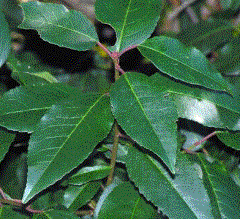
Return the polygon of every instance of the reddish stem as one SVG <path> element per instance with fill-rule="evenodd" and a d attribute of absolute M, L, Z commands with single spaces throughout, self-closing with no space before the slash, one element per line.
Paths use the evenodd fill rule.
<path fill-rule="evenodd" d="M 213 136 L 217 134 L 217 133 L 215 130 L 214 132 L 208 135 L 199 141 L 194 143 L 194 146 L 197 146 L 201 144 Z"/>
<path fill-rule="evenodd" d="M 97 42 L 98 46 L 102 48 L 102 50 L 103 50 L 111 57 L 112 57 L 112 53 L 102 44 L 99 42 Z"/>
<path fill-rule="evenodd" d="M 130 46 L 122 51 L 122 52 L 119 53 L 119 57 L 126 52 L 132 49 L 137 48 L 138 45 L 134 45 Z"/>

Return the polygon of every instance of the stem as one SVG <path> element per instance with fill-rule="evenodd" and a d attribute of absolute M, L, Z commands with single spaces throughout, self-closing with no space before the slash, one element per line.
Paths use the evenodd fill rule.
<path fill-rule="evenodd" d="M 115 125 L 114 130 L 115 128 L 115 133 L 113 147 L 112 151 L 111 164 L 110 162 L 111 169 L 110 173 L 108 177 L 107 184 L 107 186 L 111 184 L 113 179 L 114 170 L 116 162 L 117 152 L 118 148 L 119 134 L 120 134 L 117 122 L 115 120 Z"/>
<path fill-rule="evenodd" d="M 122 51 L 122 52 L 119 53 L 119 57 L 126 52 L 132 49 L 137 48 L 138 45 L 132 45 L 130 46 Z"/>
<path fill-rule="evenodd" d="M 208 140 L 208 139 L 217 134 L 217 131 L 214 131 L 214 132 L 208 135 L 199 141 L 194 143 L 193 145 L 188 148 L 188 150 L 192 150 L 193 149 L 197 146 Z"/>
<path fill-rule="evenodd" d="M 98 46 L 101 47 L 102 51 L 103 49 L 111 58 L 111 53 L 104 45 L 99 42 L 97 42 Z"/>

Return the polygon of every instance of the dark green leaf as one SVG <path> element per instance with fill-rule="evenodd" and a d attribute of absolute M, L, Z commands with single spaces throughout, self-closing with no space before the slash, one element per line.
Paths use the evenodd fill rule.
<path fill-rule="evenodd" d="M 95 6 L 97 19 L 104 23 L 110 24 L 116 31 L 117 39 L 116 46 L 115 44 L 116 51 L 121 52 L 126 48 L 132 45 L 138 45 L 149 37 L 152 33 L 156 27 L 159 16 L 164 4 L 164 0 L 148 0 L 150 1 L 142 0 L 124 0 L 126 1 L 118 0 L 107 0 L 109 1 L 101 0 L 97 0 Z"/>
<path fill-rule="evenodd" d="M 138 46 L 141 53 L 146 57 L 162 72 L 187 83 L 198 85 L 215 90 L 219 90 L 228 91 L 231 93 L 231 89 L 229 88 L 228 84 L 217 70 L 210 64 L 206 58 L 200 51 L 195 48 L 188 48 L 184 46 L 181 42 L 175 39 L 163 36 L 159 36 L 147 40 L 142 44 Z"/>
<path fill-rule="evenodd" d="M 50 109 L 53 104 L 70 95 L 75 89 L 69 87 L 63 84 L 38 84 L 36 85 L 18 87 L 9 91 L 5 93 L 1 99 L 0 106 L 0 125 L 5 127 L 10 130 L 24 132 L 33 132 L 34 128 L 46 111 Z"/>
<path fill-rule="evenodd" d="M 93 181 L 81 186 L 70 186 L 65 190 L 64 199 L 63 203 L 65 207 L 66 207 L 71 211 L 75 211 L 79 209 L 81 207 L 89 202 L 98 191 L 100 189 L 101 181 Z"/>
<path fill-rule="evenodd" d="M 47 211 L 42 214 L 34 214 L 34 215 L 33 219 L 79 219 L 79 217 L 73 213 L 69 212 L 70 211 L 56 210 L 51 210 Z"/>
<path fill-rule="evenodd" d="M 204 184 L 208 192 L 210 198 L 212 209 L 213 215 L 214 213 L 214 218 L 218 218 L 239 219 L 240 217 L 240 187 L 235 184 L 233 180 L 223 166 L 216 162 L 210 163 L 202 156 L 198 155 L 197 163 L 201 166 L 202 171 Z"/>
<path fill-rule="evenodd" d="M 148 78 L 148 77 L 142 74 L 132 72 L 122 75 L 120 78 L 111 88 L 110 93 L 111 101 L 113 112 L 119 124 L 126 132 L 126 133 L 140 145 L 150 150 L 158 155 L 166 164 L 170 168 L 173 173 L 176 159 L 176 153 L 178 145 L 177 140 L 177 127 L 176 123 L 177 117 L 177 111 L 173 102 L 167 97 L 165 92 L 161 92 Z"/>
<path fill-rule="evenodd" d="M 6 153 L 8 152 L 9 148 L 15 137 L 15 134 L 13 134 L 3 130 L 0 130 L 0 162 L 2 161 Z"/>
<path fill-rule="evenodd" d="M 191 165 L 186 155 L 178 154 L 178 158 L 176 164 L 176 174 L 173 180 L 158 162 L 149 156 L 137 150 L 133 147 L 129 147 L 128 153 L 125 159 L 127 169 L 130 178 L 138 188 L 140 193 L 160 209 L 170 218 L 177 218 L 200 219 L 204 218 L 209 219 L 213 218 L 208 196 L 203 184 L 200 174 L 196 172 L 195 167 Z"/>
<path fill-rule="evenodd" d="M 24 18 L 23 23 L 18 27 L 25 29 L 36 29 L 44 40 L 62 47 L 65 47 L 79 51 L 91 49 L 95 45 L 98 40 L 98 37 L 94 27 L 86 17 L 79 12 L 73 10 L 69 10 L 64 6 L 59 4 L 45 3 L 41 3 L 37 1 L 20 4 L 24 12 Z"/>
<path fill-rule="evenodd" d="M 9 26 L 5 18 L 3 13 L 0 8 L 0 31 L 1 29 L 0 34 L 0 68 L 3 65 L 7 58 L 10 51 L 11 46 L 10 43 L 10 33 Z"/>
<path fill-rule="evenodd" d="M 236 150 L 240 150 L 240 133 L 235 133 L 235 134 L 227 132 L 217 132 L 217 135 L 220 140 L 226 145 Z"/>
<path fill-rule="evenodd" d="M 10 207 L 3 207 L 1 208 L 0 209 L 0 218 L 3 219 L 27 219 L 30 218 L 21 214 L 16 211 L 15 211 Z"/>
<path fill-rule="evenodd" d="M 0 186 L 3 190 L 5 192 L 9 195 L 14 199 L 21 199 L 26 185 L 27 171 L 27 154 L 25 153 L 21 153 L 23 154 L 19 155 L 15 153 L 11 153 L 6 155 L 4 160 L 1 164 L 0 172 L 1 172 L 0 182 Z"/>
<path fill-rule="evenodd" d="M 145 218 L 144 219 L 156 218 L 156 212 L 151 205 L 147 204 L 145 200 L 143 200 L 136 190 L 134 188 L 129 182 L 125 182 L 127 183 L 122 183 L 115 187 L 111 192 L 105 199 L 101 208 L 98 215 L 98 219 L 114 218 L 115 219 L 128 219 L 132 218 L 139 219 Z"/>
<path fill-rule="evenodd" d="M 53 184 L 78 165 L 84 161 L 93 150 L 96 145 L 105 138 L 110 131 L 113 123 L 113 119 L 110 106 L 109 97 L 105 95 L 95 94 L 85 94 L 79 92 L 78 96 L 73 95 L 69 98 L 64 100 L 57 104 L 52 106 L 51 110 L 42 118 L 36 130 L 32 135 L 29 142 L 28 161 L 28 180 L 27 185 L 23 199 L 24 203 L 28 202 L 32 197 L 44 189 Z"/>
<path fill-rule="evenodd" d="M 111 168 L 110 166 L 106 166 L 100 165 L 102 166 L 85 167 L 83 168 L 77 173 L 68 180 L 68 183 L 74 185 L 81 185 L 88 182 L 104 178 L 109 175 Z"/>
<path fill-rule="evenodd" d="M 24 85 L 31 85 L 39 83 L 56 83 L 59 81 L 49 73 L 47 72 L 38 72 L 31 67 L 26 65 L 16 58 L 13 53 L 10 53 L 9 57 L 8 55 L 7 63 L 8 67 L 12 70 L 12 72 L 11 76 L 21 84 Z"/>

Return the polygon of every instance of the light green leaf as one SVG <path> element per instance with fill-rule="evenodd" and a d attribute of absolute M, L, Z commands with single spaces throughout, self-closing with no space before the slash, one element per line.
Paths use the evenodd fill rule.
<path fill-rule="evenodd" d="M 217 132 L 217 137 L 226 145 L 236 150 L 240 150 L 240 133 L 236 133 L 232 134 L 234 133 L 224 132 L 219 132 L 221 131 Z"/>
<path fill-rule="evenodd" d="M 211 212 L 211 206 L 209 202 L 209 198 L 202 182 L 201 176 L 196 171 L 195 167 L 191 165 L 186 155 L 178 154 L 176 166 L 176 174 L 173 180 L 163 167 L 155 160 L 149 156 L 137 150 L 133 147 L 129 147 L 128 153 L 125 159 L 127 169 L 130 178 L 138 188 L 140 193 L 144 195 L 144 197 L 155 205 L 160 209 L 170 218 L 206 219 L 212 219 L 214 218 Z"/>
<path fill-rule="evenodd" d="M 210 199 L 213 213 L 215 217 L 213 218 L 218 218 L 239 219 L 240 217 L 240 190 L 239 186 L 237 186 L 224 167 L 224 166 L 216 162 L 210 164 L 202 155 L 198 155 L 197 162 L 201 167 L 203 175 L 204 184 L 208 192 Z"/>
<path fill-rule="evenodd" d="M 0 68 L 3 65 L 7 58 L 10 51 L 11 46 L 10 43 L 10 33 L 9 26 L 5 18 L 3 13 L 0 8 L 0 11 L 0 44 Z"/>
<path fill-rule="evenodd" d="M 114 28 L 116 32 L 117 37 L 117 41 L 115 47 L 117 52 L 121 52 L 126 48 L 132 45 L 137 45 L 145 40 L 150 37 L 156 26 L 159 18 L 160 13 L 163 7 L 165 0 L 124 0 L 126 1 L 118 0 L 107 0 L 109 1 L 101 0 L 96 0 L 95 7 L 97 19 L 104 23 L 110 24 Z"/>
<path fill-rule="evenodd" d="M 76 92 L 76 89 L 67 86 L 63 84 L 37 84 L 35 87 L 35 85 L 19 87 L 12 89 L 5 93 L 1 99 L 0 106 L 0 125 L 14 131 L 27 132 L 32 133 L 36 125 L 44 114 L 50 109 L 52 105 L 64 98 L 68 97 L 71 93 Z"/>
<path fill-rule="evenodd" d="M 86 167 L 82 168 L 80 171 L 71 177 L 68 181 L 69 184 L 74 185 L 81 185 L 88 182 L 104 178 L 109 175 L 111 168 L 112 167 L 108 166 L 98 165 L 100 166 Z"/>
<path fill-rule="evenodd" d="M 81 186 L 70 186 L 65 190 L 64 199 L 63 203 L 65 207 L 66 207 L 71 211 L 76 211 L 81 207 L 89 202 L 98 191 L 100 189 L 101 181 L 93 181 Z"/>
<path fill-rule="evenodd" d="M 131 218 L 138 219 L 143 219 L 141 218 L 147 219 L 156 218 L 157 216 L 156 211 L 151 205 L 146 203 L 146 202 L 138 193 L 131 184 L 130 182 L 124 182 L 126 183 L 121 183 L 114 188 L 111 192 L 105 199 L 102 205 L 98 215 L 98 219 L 114 218 L 115 219 L 133 219 Z"/>
<path fill-rule="evenodd" d="M 143 147 L 148 149 L 157 154 L 166 164 L 173 173 L 176 159 L 176 153 L 178 145 L 177 140 L 177 126 L 176 122 L 177 118 L 177 111 L 174 104 L 169 97 L 165 96 L 166 92 L 163 92 L 150 81 L 146 75 L 132 72 L 122 75 L 120 78 L 111 88 L 110 93 L 112 107 L 114 115 L 119 124 L 130 137 Z"/>
<path fill-rule="evenodd" d="M 209 62 L 206 58 L 200 51 L 195 48 L 188 48 L 179 41 L 175 39 L 163 36 L 159 36 L 147 40 L 142 44 L 138 46 L 140 52 L 154 64 L 159 70 L 168 75 L 184 82 L 205 87 L 210 89 L 217 90 L 227 91 L 231 93 L 231 89 L 230 89 L 228 84 L 221 75 Z"/>
<path fill-rule="evenodd" d="M 2 161 L 5 155 L 8 151 L 10 146 L 14 139 L 16 135 L 16 134 L 11 133 L 4 130 L 0 130 L 0 162 Z"/>
<path fill-rule="evenodd" d="M 32 197 L 44 189 L 53 184 L 85 160 L 93 150 L 96 145 L 105 138 L 110 131 L 113 123 L 113 118 L 111 112 L 109 96 L 97 94 L 86 94 L 79 92 L 77 97 L 75 93 L 69 98 L 63 100 L 57 104 L 52 106 L 51 110 L 42 118 L 36 130 L 32 135 L 30 139 L 28 153 L 28 180 L 23 199 L 24 203 L 28 202 Z"/>
<path fill-rule="evenodd" d="M 98 37 L 94 27 L 86 17 L 79 12 L 73 10 L 69 10 L 64 6 L 59 4 L 45 3 L 41 3 L 37 1 L 20 4 L 24 12 L 24 18 L 23 23 L 18 27 L 25 29 L 33 29 L 37 30 L 40 35 L 42 39 L 59 46 L 68 48 L 79 51 L 91 49 L 95 45 L 98 40 Z"/>
<path fill-rule="evenodd" d="M 202 89 L 186 84 L 180 83 L 156 73 L 149 78 L 155 83 L 159 85 L 163 90 L 168 91 L 175 101 L 178 111 L 178 117 L 184 118 L 195 121 L 205 126 L 219 128 L 228 128 L 234 130 L 240 130 L 240 124 L 239 120 L 240 112 L 240 98 L 239 94 L 235 93 L 234 97 L 224 92 L 219 92 Z"/>

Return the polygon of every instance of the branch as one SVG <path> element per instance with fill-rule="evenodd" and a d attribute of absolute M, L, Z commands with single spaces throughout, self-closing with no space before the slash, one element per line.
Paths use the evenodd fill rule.
<path fill-rule="evenodd" d="M 196 1 L 197 0 L 191 0 L 183 2 L 183 4 L 182 4 L 178 7 L 172 12 L 168 14 L 168 19 L 170 20 L 174 19 L 184 10 L 190 6 L 188 5 L 190 5 Z"/>

